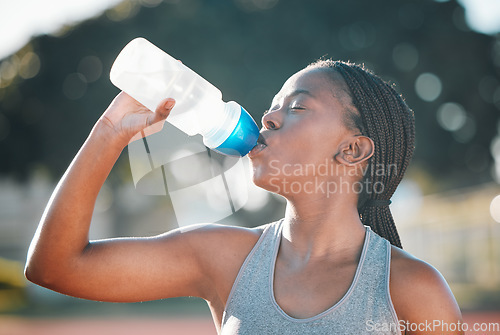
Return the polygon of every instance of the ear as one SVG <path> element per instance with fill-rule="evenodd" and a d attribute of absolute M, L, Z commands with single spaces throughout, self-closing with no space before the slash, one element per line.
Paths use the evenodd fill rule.
<path fill-rule="evenodd" d="M 373 156 L 374 150 L 374 143 L 372 139 L 366 136 L 358 135 L 359 136 L 354 136 L 347 141 L 343 143 L 339 152 L 335 155 L 334 159 L 341 164 L 348 166 L 354 166 L 361 163 L 366 161 Z"/>

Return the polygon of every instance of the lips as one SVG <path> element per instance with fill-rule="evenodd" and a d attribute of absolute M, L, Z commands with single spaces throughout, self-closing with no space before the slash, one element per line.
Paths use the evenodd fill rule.
<path fill-rule="evenodd" d="M 258 154 L 259 153 L 267 147 L 267 144 L 265 139 L 262 134 L 260 134 L 258 140 L 257 138 L 257 143 L 253 149 L 249 152 L 249 157 L 251 158 Z"/>

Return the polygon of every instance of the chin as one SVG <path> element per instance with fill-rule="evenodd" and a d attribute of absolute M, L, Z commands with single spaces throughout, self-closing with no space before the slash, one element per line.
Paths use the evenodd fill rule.
<path fill-rule="evenodd" d="M 252 168 L 252 173 L 251 175 L 253 183 L 258 187 L 266 189 L 265 184 L 266 186 L 266 179 L 261 170 L 257 170 L 254 168 L 253 170 Z"/>
<path fill-rule="evenodd" d="M 265 163 L 259 160 L 251 160 L 251 174 L 253 182 L 255 185 L 265 190 L 279 195 L 283 195 L 284 191 L 283 187 L 283 183 L 289 182 L 286 176 L 282 175 L 280 165 L 275 164 L 280 160 L 275 160 L 268 163 Z"/>
<path fill-rule="evenodd" d="M 261 188 L 269 192 L 271 192 L 279 195 L 283 195 L 282 188 L 278 185 L 280 185 L 281 181 L 277 176 L 271 176 L 268 174 L 263 173 L 259 173 L 255 171 L 253 171 L 252 178 L 253 182 L 256 186 Z"/>
<path fill-rule="evenodd" d="M 273 187 L 272 181 L 270 176 L 260 169 L 255 169 L 255 167 L 252 171 L 252 180 L 255 185 L 267 191 L 271 192 L 276 193 L 276 187 Z"/>

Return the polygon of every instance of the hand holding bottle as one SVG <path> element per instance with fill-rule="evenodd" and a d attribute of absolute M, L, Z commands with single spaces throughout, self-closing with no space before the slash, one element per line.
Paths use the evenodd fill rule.
<path fill-rule="evenodd" d="M 157 132 L 161 130 L 167 117 L 175 104 L 175 100 L 171 98 L 167 98 L 161 101 L 158 105 L 155 112 L 152 111 L 131 97 L 126 92 L 121 92 L 115 98 L 100 118 L 100 123 L 106 125 L 105 129 L 111 131 L 110 136 L 117 136 L 125 147 L 129 142 Z M 147 134 L 143 132 L 148 127 Z"/>

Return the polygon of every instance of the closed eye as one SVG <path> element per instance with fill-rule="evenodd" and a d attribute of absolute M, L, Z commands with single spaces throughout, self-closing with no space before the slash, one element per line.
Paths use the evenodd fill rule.
<path fill-rule="evenodd" d="M 298 101 L 291 101 L 291 103 L 289 105 L 290 110 L 304 110 L 306 109 L 305 105 L 304 105 Z M 294 100 L 296 100 L 295 98 Z"/>
<path fill-rule="evenodd" d="M 304 110 L 307 108 L 300 106 L 294 106 L 289 109 L 293 111 L 299 111 Z"/>

